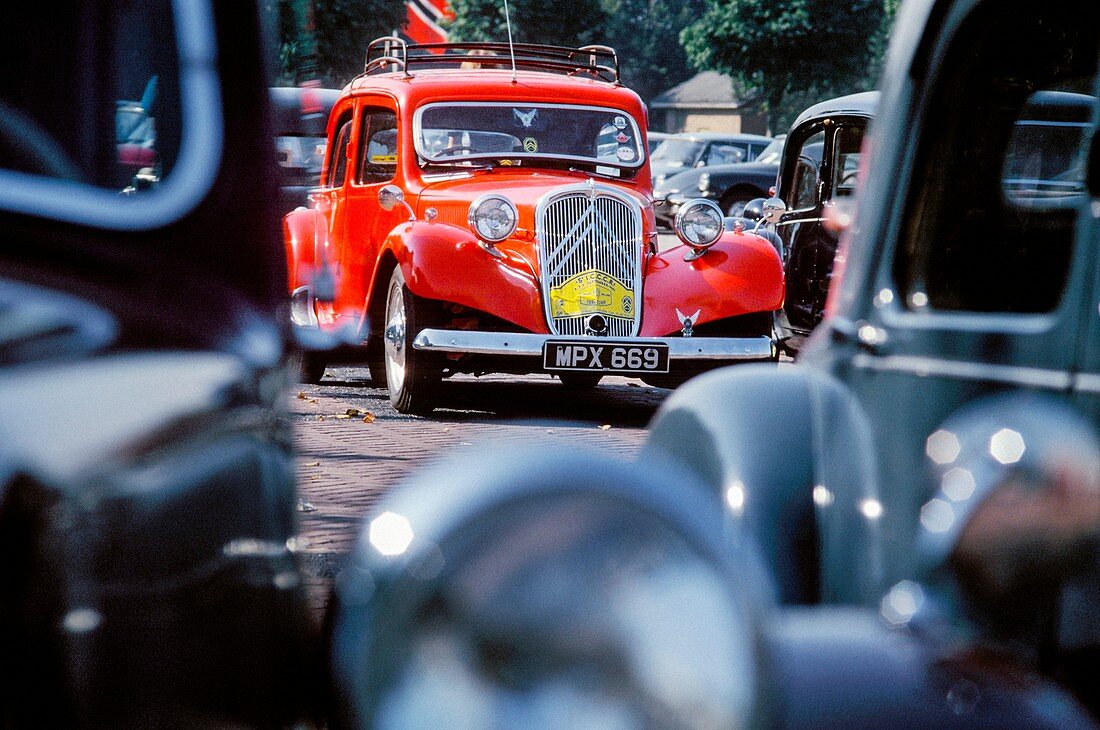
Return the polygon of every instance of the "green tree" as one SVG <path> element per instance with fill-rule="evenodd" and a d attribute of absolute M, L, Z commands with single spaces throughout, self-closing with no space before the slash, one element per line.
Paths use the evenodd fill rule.
<path fill-rule="evenodd" d="M 375 38 L 387 35 L 403 27 L 406 17 L 406 9 L 402 0 L 312 0 L 312 25 L 316 47 L 316 66 L 320 78 L 329 85 L 341 86 L 363 70 L 367 44 Z"/>
<path fill-rule="evenodd" d="M 706 0 L 685 0 L 678 2 L 663 0 L 604 0 L 603 7 L 605 15 L 605 38 L 602 42 L 615 48 L 619 55 L 623 83 L 634 90 L 647 102 L 656 95 L 691 76 L 692 72 L 687 56 L 678 39 L 681 31 L 703 13 L 707 6 Z"/>
<path fill-rule="evenodd" d="M 509 3 L 513 38 L 514 42 L 539 43 L 572 47 L 601 43 L 604 30 L 604 15 L 598 0 L 517 0 Z M 446 26 L 450 41 L 507 42 L 504 6 L 502 0 L 451 0 L 450 5 L 455 17 Z"/>
<path fill-rule="evenodd" d="M 690 60 L 697 68 L 715 70 L 731 75 L 736 81 L 758 89 L 766 103 L 773 129 L 782 130 L 802 108 L 804 99 L 809 96 L 819 99 L 869 88 L 868 70 L 876 60 L 872 42 L 884 19 L 884 0 L 788 0 L 779 4 L 772 0 L 707 0 L 707 9 L 701 18 L 683 31 L 681 39 Z"/>

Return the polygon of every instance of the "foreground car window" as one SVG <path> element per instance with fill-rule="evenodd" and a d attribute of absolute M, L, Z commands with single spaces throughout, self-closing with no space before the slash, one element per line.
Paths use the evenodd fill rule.
<path fill-rule="evenodd" d="M 944 72 L 956 80 L 932 99 L 926 114 L 941 120 L 918 154 L 918 166 L 936 172 L 920 179 L 909 200 L 909 225 L 894 270 L 910 307 L 955 311 L 1041 313 L 1056 308 L 1068 277 L 1074 226 L 1088 199 L 1082 192 L 1084 140 L 1090 139 L 1096 104 L 1094 93 L 1099 29 L 1089 22 L 1070 25 L 1058 21 L 1067 10 L 1060 2 L 1041 8 L 1019 2 L 985 3 L 960 30 L 943 63 Z M 1005 44 L 1017 31 L 1019 14 L 1026 12 L 1037 23 L 1026 44 Z"/>
<path fill-rule="evenodd" d="M 631 116 L 617 110 L 560 105 L 472 104 L 434 104 L 417 111 L 417 152 L 429 163 L 461 162 L 468 158 L 552 158 L 590 162 L 635 168 L 642 163 L 641 135 Z"/>
<path fill-rule="evenodd" d="M 222 143 L 218 87 L 214 67 L 211 10 L 203 4 L 157 0 L 140 3 L 109 0 L 94 11 L 89 6 L 21 3 L 5 8 L 5 26 L 12 29 L 0 47 L 0 189 L 0 208 L 109 228 L 136 229 L 162 225 L 188 211 L 206 193 L 217 169 Z M 181 57 L 189 59 L 185 67 L 178 62 Z"/>

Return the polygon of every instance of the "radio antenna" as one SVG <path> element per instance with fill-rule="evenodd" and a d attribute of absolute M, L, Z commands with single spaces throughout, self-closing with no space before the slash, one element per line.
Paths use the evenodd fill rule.
<path fill-rule="evenodd" d="M 509 51 L 511 59 L 512 71 L 512 82 L 513 84 L 517 83 L 515 58 L 509 12 L 508 4 L 508 0 L 503 0 L 506 19 L 506 25 L 508 37 Z"/>

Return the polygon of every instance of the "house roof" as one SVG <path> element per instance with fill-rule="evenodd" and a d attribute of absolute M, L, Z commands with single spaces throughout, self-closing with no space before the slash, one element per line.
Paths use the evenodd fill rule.
<path fill-rule="evenodd" d="M 756 101 L 755 97 L 748 99 L 740 99 L 735 95 L 731 77 L 712 71 L 704 71 L 658 95 L 650 103 L 650 108 L 697 108 L 730 109 L 739 108 Z"/>

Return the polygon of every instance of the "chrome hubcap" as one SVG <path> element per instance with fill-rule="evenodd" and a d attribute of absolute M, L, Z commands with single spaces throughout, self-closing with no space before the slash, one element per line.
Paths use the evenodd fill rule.
<path fill-rule="evenodd" d="M 387 385 L 391 394 L 396 393 L 402 388 L 405 379 L 406 361 L 405 341 L 406 329 L 406 318 L 401 287 L 395 287 L 391 290 L 387 305 L 386 326 L 384 332 L 384 348 L 385 352 Z"/>

